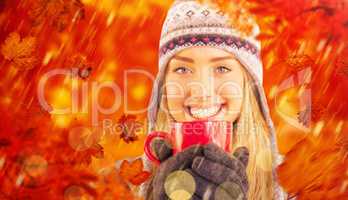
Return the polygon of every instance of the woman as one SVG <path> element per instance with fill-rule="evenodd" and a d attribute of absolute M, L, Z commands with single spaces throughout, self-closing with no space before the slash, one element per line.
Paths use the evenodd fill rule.
<path fill-rule="evenodd" d="M 160 45 L 159 70 L 154 86 L 150 103 L 149 118 L 150 130 L 159 130 L 168 131 L 170 122 L 175 122 L 201 120 L 230 121 L 235 124 L 234 130 L 235 136 L 231 145 L 234 151 L 234 156 L 228 155 L 218 147 L 213 145 L 192 148 L 172 156 L 169 148 L 165 148 L 163 140 L 153 144 L 153 150 L 159 159 L 163 161 L 158 167 L 152 166 L 150 162 L 146 162 L 148 166 L 154 173 L 152 180 L 144 184 L 143 188 L 147 194 L 145 199 L 168 199 L 164 186 L 166 178 L 172 173 L 179 170 L 184 170 L 190 173 L 196 181 L 197 189 L 191 195 L 191 199 L 236 199 L 241 194 L 242 199 L 253 199 L 257 200 L 282 199 L 286 198 L 278 184 L 275 169 L 281 161 L 280 155 L 278 154 L 273 127 L 262 86 L 262 64 L 260 58 L 260 44 L 255 38 L 259 31 L 257 24 L 247 17 L 228 16 L 213 6 L 199 3 L 193 0 L 183 0 L 175 2 L 169 11 L 162 30 Z M 218 180 L 225 180 L 215 174 L 228 177 L 235 187 L 224 187 L 230 197 L 217 197 Z M 242 22 L 230 21 L 230 19 L 237 19 L 249 24 L 252 29 L 247 32 L 238 28 L 237 24 Z M 190 161 L 189 170 L 182 166 L 182 161 Z M 205 156 L 205 152 L 214 152 L 211 157 Z M 208 170 L 218 167 L 220 171 Z"/>

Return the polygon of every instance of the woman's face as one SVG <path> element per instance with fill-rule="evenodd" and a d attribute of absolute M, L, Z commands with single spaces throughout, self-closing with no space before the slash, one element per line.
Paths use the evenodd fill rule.
<path fill-rule="evenodd" d="M 227 121 L 235 121 L 240 114 L 243 96 L 243 90 L 244 82 L 242 65 L 236 59 L 232 54 L 220 49 L 211 47 L 191 47 L 178 53 L 169 61 L 165 81 L 165 93 L 167 100 L 168 112 L 177 122 L 198 120 Z"/>

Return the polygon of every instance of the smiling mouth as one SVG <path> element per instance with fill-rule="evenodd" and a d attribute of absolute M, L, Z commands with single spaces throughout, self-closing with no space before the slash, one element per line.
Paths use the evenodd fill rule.
<path fill-rule="evenodd" d="M 193 107 L 187 106 L 187 110 L 191 117 L 195 118 L 196 119 L 204 119 L 211 118 L 219 114 L 222 109 L 225 106 L 222 104 L 218 104 L 220 105 L 216 105 L 202 108 L 203 107 Z"/>

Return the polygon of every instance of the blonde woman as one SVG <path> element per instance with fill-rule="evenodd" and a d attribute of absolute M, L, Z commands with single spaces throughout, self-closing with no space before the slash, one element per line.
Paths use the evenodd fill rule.
<path fill-rule="evenodd" d="M 262 86 L 262 64 L 260 58 L 260 44 L 255 38 L 259 31 L 257 24 L 245 18 L 252 27 L 250 34 L 242 31 L 229 20 L 237 18 L 227 15 L 211 5 L 203 4 L 193 0 L 175 1 L 169 11 L 163 27 L 160 42 L 159 70 L 153 89 L 148 116 L 151 131 L 169 131 L 169 123 L 200 120 L 225 121 L 234 122 L 234 135 L 231 146 L 234 154 L 230 155 L 214 144 L 194 146 L 172 156 L 170 146 L 164 141 L 159 141 L 152 143 L 153 151 L 162 162 L 158 167 L 145 160 L 146 165 L 153 171 L 153 178 L 144 184 L 142 188 L 146 199 L 160 200 L 169 198 L 164 186 L 166 178 L 175 171 L 182 170 L 191 174 L 196 182 L 196 188 L 190 199 L 247 199 L 256 200 L 287 199 L 278 184 L 275 168 L 282 161 L 277 149 L 274 130 Z M 232 183 L 224 186 L 225 195 L 216 191 L 225 183 Z"/>

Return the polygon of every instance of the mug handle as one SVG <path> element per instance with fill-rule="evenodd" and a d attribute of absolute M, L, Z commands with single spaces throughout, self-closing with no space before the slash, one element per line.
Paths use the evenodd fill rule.
<path fill-rule="evenodd" d="M 157 138 L 161 138 L 167 140 L 167 141 L 171 141 L 168 133 L 164 132 L 156 131 L 148 134 L 145 140 L 144 151 L 147 157 L 153 162 L 158 165 L 160 164 L 160 159 L 159 161 L 156 157 L 152 152 L 151 149 L 151 145 L 150 145 L 153 139 Z"/>

